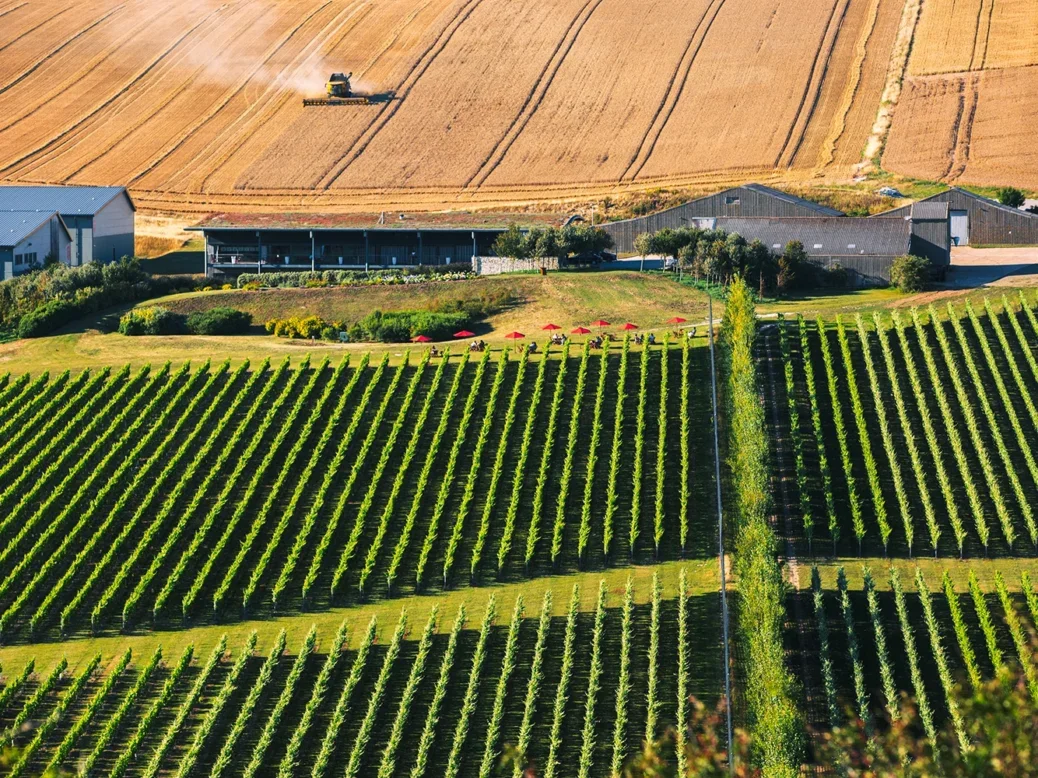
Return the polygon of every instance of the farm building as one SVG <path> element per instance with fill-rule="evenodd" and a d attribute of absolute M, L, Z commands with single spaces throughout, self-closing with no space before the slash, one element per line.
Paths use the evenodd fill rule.
<path fill-rule="evenodd" d="M 734 218 L 780 217 L 840 217 L 845 215 L 841 212 L 760 184 L 751 183 L 697 199 L 650 215 L 608 223 L 601 226 L 613 237 L 618 253 L 634 253 L 634 239 L 640 234 L 654 232 L 664 228 L 675 229 L 689 226 L 692 219 L 729 217 Z"/>
<path fill-rule="evenodd" d="M 950 216 L 950 233 L 952 245 L 1038 245 L 1038 215 L 1033 214 L 1003 205 L 995 201 L 959 188 L 954 188 L 922 200 L 915 204 L 881 214 L 877 218 L 910 215 L 913 209 L 923 204 L 947 204 Z"/>
<path fill-rule="evenodd" d="M 748 241 L 758 240 L 775 253 L 780 253 L 790 241 L 800 241 L 810 260 L 826 268 L 837 265 L 851 271 L 855 285 L 875 285 L 889 282 L 891 265 L 896 257 L 910 253 L 914 242 L 913 221 L 898 218 L 873 220 L 847 217 L 792 217 L 788 218 L 721 218 L 706 220 L 696 220 L 695 226 L 706 229 L 714 228 L 741 235 Z M 946 251 L 943 265 L 947 266 L 949 258 Z"/>
<path fill-rule="evenodd" d="M 888 282 L 890 265 L 897 256 L 912 253 L 928 257 L 939 271 L 950 264 L 949 206 L 936 203 L 921 203 L 890 214 L 885 219 L 847 217 L 842 212 L 757 184 L 749 184 L 695 200 L 653 215 L 606 224 L 602 227 L 613 237 L 618 253 L 634 254 L 634 241 L 638 235 L 666 228 L 675 229 L 683 227 L 716 228 L 738 233 L 750 241 L 760 240 L 774 251 L 780 251 L 790 241 L 800 241 L 813 261 L 826 266 L 838 264 L 854 273 L 856 284 Z"/>
<path fill-rule="evenodd" d="M 86 264 L 92 261 L 111 262 L 134 254 L 135 216 L 136 208 L 126 189 L 121 187 L 55 186 L 0 186 L 0 211 L 37 211 L 43 213 L 57 212 L 67 227 L 72 239 L 72 250 L 67 262 L 75 266 Z"/>
<path fill-rule="evenodd" d="M 68 263 L 71 252 L 71 235 L 60 215 L 56 212 L 26 211 L 1 211 L 0 216 L 0 280 L 6 280 L 25 272 L 35 265 L 42 265 L 47 256 L 52 255 Z"/>
<path fill-rule="evenodd" d="M 552 215 L 451 212 L 439 214 L 391 214 L 277 215 L 216 214 L 189 230 L 202 232 L 205 237 L 206 273 L 232 274 L 264 268 L 293 270 L 438 265 L 472 262 L 473 257 L 488 256 L 495 239 L 514 223 L 524 228 L 564 224 L 564 217 Z"/>

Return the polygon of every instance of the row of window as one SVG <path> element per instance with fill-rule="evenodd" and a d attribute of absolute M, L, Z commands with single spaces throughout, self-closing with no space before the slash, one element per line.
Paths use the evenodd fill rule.
<path fill-rule="evenodd" d="M 14 262 L 16 266 L 29 265 L 35 264 L 37 261 L 37 252 L 27 252 L 29 253 L 17 254 L 14 255 Z"/>

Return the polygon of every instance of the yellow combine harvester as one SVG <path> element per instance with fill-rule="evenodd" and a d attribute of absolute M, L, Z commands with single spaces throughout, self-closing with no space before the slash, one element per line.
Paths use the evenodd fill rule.
<path fill-rule="evenodd" d="M 369 98 L 354 94 L 350 82 L 352 74 L 335 73 L 330 76 L 326 84 L 326 98 L 311 98 L 303 100 L 304 106 L 329 106 L 352 105 L 369 105 Z"/>

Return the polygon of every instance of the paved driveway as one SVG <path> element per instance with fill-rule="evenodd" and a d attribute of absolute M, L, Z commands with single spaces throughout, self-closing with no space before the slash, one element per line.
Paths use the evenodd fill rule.
<path fill-rule="evenodd" d="M 1024 247 L 979 249 L 968 247 L 957 247 L 952 249 L 952 264 L 943 287 L 964 289 L 985 286 L 1038 286 L 1038 247 Z"/>

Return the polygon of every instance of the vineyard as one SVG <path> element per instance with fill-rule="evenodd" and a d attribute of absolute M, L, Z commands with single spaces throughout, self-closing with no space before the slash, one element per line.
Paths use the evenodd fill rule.
<path fill-rule="evenodd" d="M 598 352 L 582 346 L 537 357 L 500 352 L 432 359 L 428 353 L 397 361 L 282 364 L 209 365 L 12 377 L 1 395 L 4 441 L 0 450 L 0 534 L 0 632 L 3 642 L 252 618 L 576 570 L 710 555 L 714 534 L 709 528 L 711 468 L 704 349 L 679 346 L 637 347 L 629 340 Z"/>
<path fill-rule="evenodd" d="M 843 568 L 827 572 L 825 582 L 815 567 L 810 587 L 793 596 L 800 598 L 812 624 L 802 650 L 810 673 L 803 680 L 814 696 L 804 701 L 811 721 L 834 727 L 846 724 L 851 711 L 871 734 L 883 723 L 914 714 L 928 741 L 934 744 L 936 729 L 950 723 L 962 742 L 967 742 L 955 690 L 960 684 L 968 694 L 1007 667 L 1021 672 L 1034 702 L 1038 705 L 1038 667 L 1034 660 L 1031 638 L 1038 623 L 1038 596 L 1026 571 L 1015 581 L 996 570 L 983 584 L 974 569 L 928 576 L 919 569 L 907 573 L 896 568 L 871 570 L 867 567 L 850 571 L 860 575 L 860 587 L 850 584 Z M 905 710 L 904 693 L 913 698 L 918 709 L 912 714 Z"/>
<path fill-rule="evenodd" d="M 717 697 L 718 645 L 714 596 L 690 595 L 684 570 L 666 588 L 656 575 L 643 592 L 631 580 L 614 592 L 600 584 L 591 611 L 582 610 L 580 588 L 548 590 L 539 602 L 501 602 L 491 594 L 478 609 L 440 612 L 435 605 L 425 617 L 413 618 L 406 608 L 392 621 L 348 619 L 326 635 L 312 628 L 299 645 L 289 645 L 284 630 L 262 651 L 255 632 L 237 646 L 224 637 L 213 645 L 190 645 L 175 654 L 121 652 L 105 667 L 100 655 L 72 670 L 63 660 L 53 667 L 15 667 L 0 697 L 0 717 L 5 745 L 15 742 L 23 748 L 11 776 L 48 766 L 78 767 L 78 775 L 328 776 L 495 776 L 506 743 L 533 757 L 546 776 L 608 776 L 640 749 L 643 740 L 687 719 L 687 694 L 695 693 L 710 704 Z M 26 739 L 19 727 L 30 719 L 42 722 Z"/>
<path fill-rule="evenodd" d="M 761 341 L 770 369 L 779 376 L 773 400 L 782 411 L 774 435 L 788 442 L 780 468 L 796 486 L 783 510 L 795 518 L 795 543 L 802 551 L 850 556 L 1034 556 L 1038 544 L 1038 526 L 1033 508 L 1038 502 L 1038 383 L 1038 316 L 1033 300 L 1021 293 L 1020 298 L 893 313 L 891 317 L 858 315 L 835 321 L 786 321 L 765 331 Z"/>

